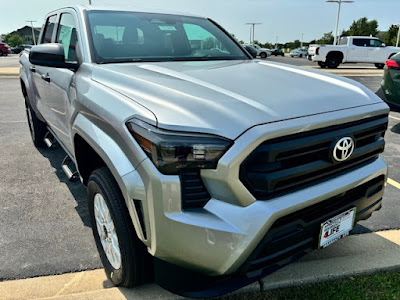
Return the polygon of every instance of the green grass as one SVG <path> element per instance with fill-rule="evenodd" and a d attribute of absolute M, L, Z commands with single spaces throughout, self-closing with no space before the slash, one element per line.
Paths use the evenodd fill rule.
<path fill-rule="evenodd" d="M 259 299 L 278 300 L 297 299 L 343 300 L 352 299 L 364 299 L 368 300 L 373 299 L 381 300 L 400 299 L 400 272 L 398 273 L 387 273 L 365 276 L 352 277 L 344 279 L 319 283 L 312 284 L 296 287 L 272 290 L 259 293 L 252 293 L 240 295 L 229 296 L 222 298 L 225 300 L 247 300 Z"/>

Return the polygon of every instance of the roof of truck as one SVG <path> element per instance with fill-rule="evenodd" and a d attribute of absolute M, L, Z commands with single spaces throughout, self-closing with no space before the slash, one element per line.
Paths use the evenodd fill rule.
<path fill-rule="evenodd" d="M 118 4 L 114 5 L 79 5 L 64 7 L 58 9 L 49 13 L 53 13 L 66 8 L 72 8 L 78 11 L 117 11 L 140 12 L 149 13 L 168 14 L 184 16 L 197 17 L 204 18 L 204 16 L 193 14 L 194 13 L 181 12 L 170 10 L 155 8 L 142 7 L 131 5 L 125 5 Z"/>

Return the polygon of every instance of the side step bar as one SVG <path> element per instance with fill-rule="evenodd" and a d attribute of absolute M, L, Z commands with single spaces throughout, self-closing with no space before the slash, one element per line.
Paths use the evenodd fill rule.
<path fill-rule="evenodd" d="M 70 182 L 75 182 L 80 180 L 80 176 L 78 171 L 77 170 L 74 162 L 68 154 L 68 152 L 58 140 L 49 127 L 48 126 L 48 131 L 45 136 L 44 141 L 48 148 L 55 148 L 57 144 L 61 145 L 61 146 L 67 154 L 65 158 L 63 159 L 61 167 Z"/>
<path fill-rule="evenodd" d="M 48 148 L 53 148 L 55 147 L 57 142 L 53 135 L 49 132 L 47 132 L 44 138 L 44 141 Z"/>
<path fill-rule="evenodd" d="M 75 165 L 71 158 L 67 155 L 64 159 L 62 163 L 62 169 L 66 175 L 69 181 L 74 182 L 78 181 L 80 180 L 80 176 L 77 170 L 76 169 Z"/>

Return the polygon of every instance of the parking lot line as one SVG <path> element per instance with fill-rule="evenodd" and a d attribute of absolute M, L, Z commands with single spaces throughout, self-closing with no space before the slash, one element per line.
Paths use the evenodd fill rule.
<path fill-rule="evenodd" d="M 398 189 L 400 189 L 400 183 L 399 183 L 392 179 L 388 178 L 387 182 L 391 185 L 397 188 Z"/>
<path fill-rule="evenodd" d="M 389 115 L 389 118 L 396 119 L 394 120 L 399 120 L 400 122 L 400 118 Z"/>

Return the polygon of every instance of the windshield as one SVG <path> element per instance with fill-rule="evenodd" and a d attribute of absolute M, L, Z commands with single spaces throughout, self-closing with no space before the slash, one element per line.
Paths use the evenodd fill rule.
<path fill-rule="evenodd" d="M 244 60 L 249 59 L 242 49 L 226 34 L 209 20 L 202 18 L 160 14 L 128 12 L 93 11 L 88 13 L 89 24 L 91 33 L 93 48 L 97 63 L 133 62 L 150 61 L 185 61 L 208 60 Z"/>

